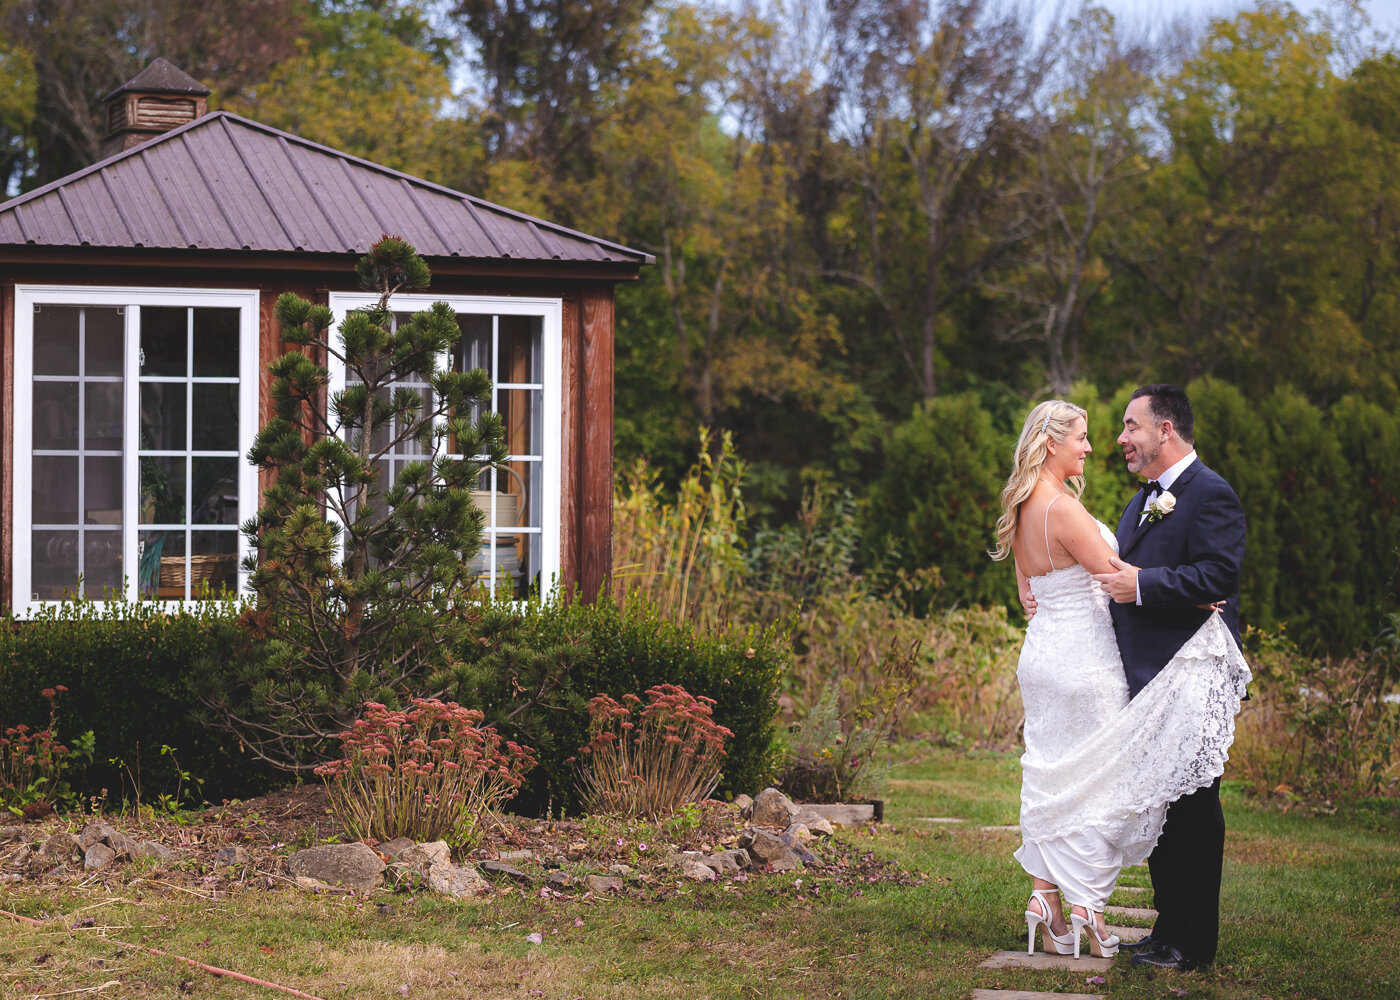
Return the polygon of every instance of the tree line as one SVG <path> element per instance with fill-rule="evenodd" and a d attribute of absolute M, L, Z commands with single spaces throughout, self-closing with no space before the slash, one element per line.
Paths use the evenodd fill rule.
<path fill-rule="evenodd" d="M 1254 418 L 1229 424 L 1251 440 L 1216 439 L 1209 412 L 1200 419 L 1211 462 L 1228 451 L 1256 538 L 1276 537 L 1277 567 L 1245 585 L 1261 622 L 1322 620 L 1325 603 L 1299 583 L 1312 544 L 1351 537 L 1377 575 L 1338 593 L 1333 624 L 1304 630 L 1331 648 L 1364 642 L 1394 603 L 1395 528 L 1364 525 L 1395 505 L 1395 492 L 1299 511 L 1289 491 L 1341 460 L 1348 483 L 1390 482 L 1371 462 L 1396 432 L 1384 419 L 1400 400 L 1400 55 L 1363 24 L 1266 0 L 1227 19 L 1142 32 L 1087 4 L 1048 24 L 992 0 L 592 0 L 0 0 L 0 175 L 11 190 L 37 186 L 96 160 L 101 137 L 101 97 L 159 53 L 213 87 L 213 103 L 342 149 L 654 253 L 658 263 L 618 296 L 617 453 L 624 463 L 642 454 L 673 478 L 692 462 L 697 425 L 731 432 L 750 468 L 746 499 L 758 519 L 789 516 L 806 488 L 844 485 L 869 501 L 872 532 L 892 496 L 923 503 L 917 480 L 893 476 L 904 440 L 961 400 L 1003 431 L 1036 398 L 1112 399 L 1127 382 L 1201 384 Z M 1342 434 L 1364 410 L 1377 438 L 1366 446 Z M 1106 425 L 1095 437 L 1102 458 L 1114 436 Z M 945 565 L 953 553 L 934 546 L 924 558 Z"/>

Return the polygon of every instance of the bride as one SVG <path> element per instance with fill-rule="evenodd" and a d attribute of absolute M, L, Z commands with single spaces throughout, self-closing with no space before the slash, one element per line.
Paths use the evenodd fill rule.
<path fill-rule="evenodd" d="M 1120 939 L 1109 933 L 1102 913 L 1122 867 L 1143 863 L 1158 840 L 1170 801 L 1210 783 L 1222 773 L 1249 670 L 1219 615 L 1213 614 L 1158 675 L 1131 702 L 1107 600 L 1092 574 L 1113 572 L 1109 559 L 1118 554 L 1114 534 L 1081 505 L 1085 457 L 1092 452 L 1083 408 L 1054 399 L 1037 405 L 1027 418 L 1014 453 L 1012 472 L 1003 491 L 993 559 L 1013 556 L 1022 602 L 1035 605 L 1020 657 L 1018 675 L 1025 712 L 1021 828 L 1023 844 L 1014 854 L 1034 883 L 1025 911 L 1029 952 L 1033 952 L 1036 927 L 1044 928 L 1044 950 L 1080 956 L 1080 933 L 1088 929 L 1091 953 L 1106 957 L 1116 953 Z M 1061 896 L 1073 907 L 1067 924 Z"/>

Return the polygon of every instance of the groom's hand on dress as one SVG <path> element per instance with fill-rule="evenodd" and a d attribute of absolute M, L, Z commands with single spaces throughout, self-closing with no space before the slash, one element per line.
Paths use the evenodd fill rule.
<path fill-rule="evenodd" d="M 1020 598 L 1027 620 L 1028 621 L 1034 617 L 1037 609 L 1037 602 L 1033 594 L 1029 589 L 1025 589 L 1020 593 Z"/>
<path fill-rule="evenodd" d="M 1102 589 L 1115 603 L 1137 603 L 1137 581 L 1138 567 L 1123 561 L 1116 557 L 1110 557 L 1110 563 L 1114 571 L 1107 573 L 1093 574 L 1095 581 L 1099 583 Z"/>

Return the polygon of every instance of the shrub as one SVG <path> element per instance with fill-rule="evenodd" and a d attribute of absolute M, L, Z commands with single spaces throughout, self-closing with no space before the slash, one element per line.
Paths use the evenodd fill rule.
<path fill-rule="evenodd" d="M 633 693 L 624 694 L 621 702 L 601 693 L 589 702 L 590 741 L 579 750 L 581 798 L 587 812 L 656 819 L 670 815 L 686 803 L 697 803 L 709 797 L 719 780 L 725 741 L 734 734 L 712 721 L 713 698 L 696 698 L 677 685 L 665 684 L 647 689 L 645 703 Z"/>
<path fill-rule="evenodd" d="M 779 784 L 791 797 L 808 802 L 836 802 L 871 799 L 883 793 L 888 778 L 888 766 L 880 757 L 892 733 L 899 708 L 909 689 L 888 687 L 861 703 L 843 720 L 839 707 L 838 683 L 834 680 L 825 689 L 792 737 L 779 778 Z"/>
<path fill-rule="evenodd" d="M 378 703 L 365 702 L 365 713 L 341 738 L 342 758 L 318 766 L 314 772 L 326 781 L 332 811 L 352 837 L 386 840 L 404 836 L 420 842 L 444 839 L 453 848 L 469 847 L 480 838 L 482 820 L 491 816 L 517 792 L 524 774 L 536 763 L 529 749 L 503 739 L 491 728 L 479 728 L 483 713 L 433 699 L 413 699 L 408 711 L 393 711 Z"/>
<path fill-rule="evenodd" d="M 1343 657 L 1304 657 L 1281 632 L 1246 629 L 1245 639 L 1254 675 L 1250 700 L 1243 704 L 1230 757 L 1230 777 L 1246 780 L 1256 793 L 1317 803 L 1400 794 L 1400 707 L 1393 675 L 1393 661 L 1383 652 L 1363 652 Z"/>
<path fill-rule="evenodd" d="M 1008 564 L 992 564 L 986 555 L 999 513 L 998 495 L 1007 474 L 1011 445 L 1005 434 L 999 433 L 975 396 L 970 394 L 935 398 L 917 406 L 909 420 L 893 429 L 886 447 L 883 472 L 870 491 L 867 548 L 873 557 L 913 574 L 936 566 L 939 570 L 939 586 L 918 585 L 907 592 L 915 611 L 973 603 L 1005 603 L 1016 600 L 1015 580 Z"/>
<path fill-rule="evenodd" d="M 728 626 L 705 632 L 688 623 L 667 621 L 649 601 L 636 596 L 623 607 L 605 596 L 595 603 L 531 602 L 518 606 L 497 605 L 483 617 L 490 622 L 478 640 L 458 648 L 457 682 L 447 685 L 451 698 L 485 712 L 485 721 L 533 748 L 540 762 L 521 789 L 515 808 L 527 812 L 579 808 L 577 777 L 570 759 L 588 739 L 587 700 L 600 691 L 617 699 L 662 684 L 676 684 L 697 697 L 714 699 L 713 720 L 733 733 L 717 792 L 753 792 L 772 776 L 778 688 L 788 660 L 787 634 L 780 629 Z"/>
<path fill-rule="evenodd" d="M 70 766 L 92 759 L 93 733 L 89 731 L 75 739 L 76 754 L 58 740 L 57 699 L 69 689 L 62 685 L 41 690 L 41 696 L 49 703 L 49 722 L 46 728 L 36 730 L 23 723 L 5 728 L 0 739 L 0 805 L 17 815 L 33 818 L 55 810 L 67 810 L 77 804 L 77 796 L 64 775 Z"/>
<path fill-rule="evenodd" d="M 214 798 L 252 795 L 272 787 L 274 774 L 245 752 L 236 738 L 202 724 L 188 686 L 190 663 L 216 654 L 227 663 L 230 650 L 220 646 L 219 628 L 230 628 L 239 606 L 227 601 L 205 601 L 174 612 L 155 602 L 110 601 L 100 608 L 86 599 L 45 606 L 30 619 L 0 618 L 0 724 L 10 725 L 42 718 L 47 709 L 40 690 L 66 686 L 62 712 L 65 733 L 94 732 L 96 759 L 80 770 L 74 765 L 68 779 L 76 788 L 93 793 L 108 788 L 115 799 L 134 794 L 133 775 L 140 775 L 145 795 L 170 792 L 180 783 L 179 768 L 205 780 L 204 793 Z M 169 753 L 161 754 L 161 747 L 175 747 L 180 765 Z"/>

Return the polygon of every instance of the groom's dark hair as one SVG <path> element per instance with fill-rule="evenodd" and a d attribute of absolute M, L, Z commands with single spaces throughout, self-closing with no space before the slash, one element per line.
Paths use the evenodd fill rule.
<path fill-rule="evenodd" d="M 1178 436 L 1187 444 L 1194 444 L 1194 415 L 1188 396 L 1181 387 L 1170 384 L 1152 384 L 1138 388 L 1133 394 L 1131 398 L 1149 397 L 1149 408 L 1155 421 L 1160 424 L 1163 420 L 1170 420 Z"/>

